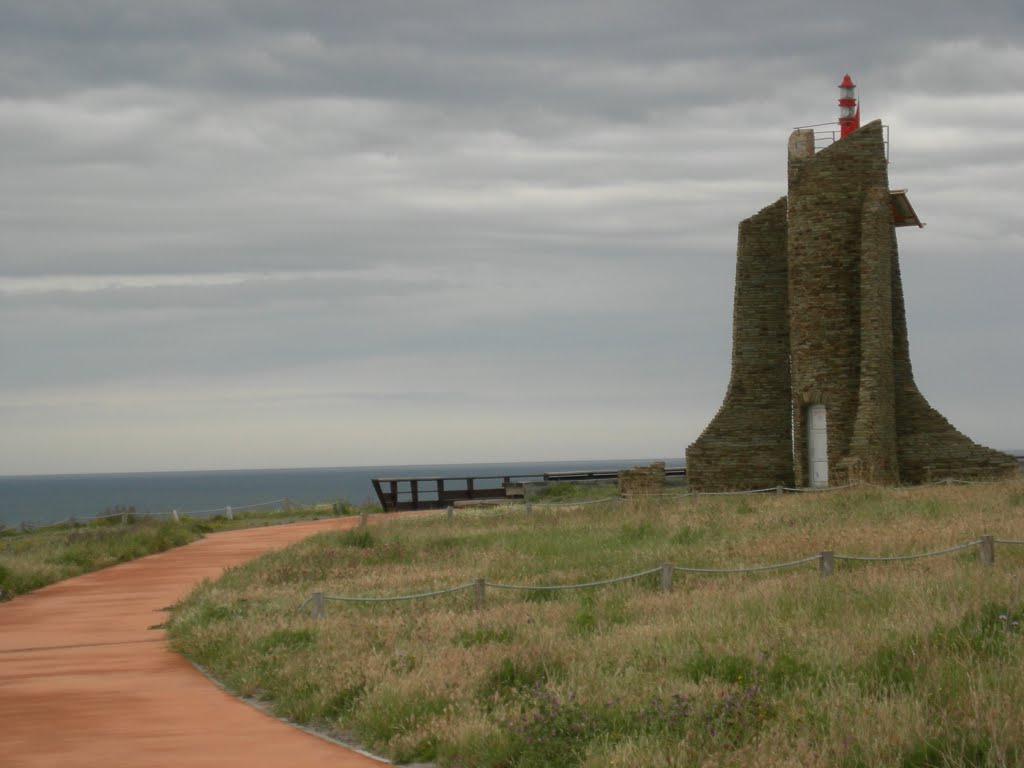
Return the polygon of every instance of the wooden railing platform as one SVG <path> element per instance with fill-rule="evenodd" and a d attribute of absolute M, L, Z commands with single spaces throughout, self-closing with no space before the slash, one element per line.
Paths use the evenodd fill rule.
<path fill-rule="evenodd" d="M 617 480 L 619 469 L 602 469 L 554 472 L 542 472 L 533 474 L 477 476 L 446 476 L 379 478 L 370 480 L 384 512 L 414 510 L 442 509 L 461 501 L 514 498 L 522 498 L 524 484 L 545 482 Z M 685 467 L 666 468 L 666 476 L 685 476 Z"/>

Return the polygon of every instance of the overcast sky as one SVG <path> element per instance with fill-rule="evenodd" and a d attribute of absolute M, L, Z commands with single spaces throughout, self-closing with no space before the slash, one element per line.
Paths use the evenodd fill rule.
<path fill-rule="evenodd" d="M 849 71 L 857 84 L 865 121 L 879 117 L 891 128 L 891 187 L 907 189 L 927 228 L 899 230 L 912 359 L 923 394 L 969 437 L 998 448 L 1024 448 L 1022 301 L 1024 290 L 1024 5 L 1017 0 L 693 2 L 482 2 L 478 0 L 216 1 L 0 0 L 0 474 L 681 456 L 718 409 L 728 380 L 737 222 L 785 194 L 785 144 L 792 127 L 836 120 L 837 82 Z"/>

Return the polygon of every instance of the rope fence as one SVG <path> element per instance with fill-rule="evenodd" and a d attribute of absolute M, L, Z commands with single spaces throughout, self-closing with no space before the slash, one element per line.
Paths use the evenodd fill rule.
<path fill-rule="evenodd" d="M 673 570 L 680 572 L 698 573 L 705 574 L 741 574 L 789 568 L 815 561 L 819 559 L 821 555 L 815 555 L 787 562 L 757 566 L 753 566 L 733 568 L 703 568 L 683 566 L 674 566 Z"/>
<path fill-rule="evenodd" d="M 527 512 L 534 506 L 545 508 L 576 507 L 594 504 L 623 502 L 633 499 L 659 498 L 664 499 L 679 499 L 726 496 L 797 493 L 825 493 L 861 487 L 887 489 L 885 486 L 861 480 L 845 484 L 820 488 L 798 487 L 781 485 L 749 490 L 719 491 L 700 491 L 649 493 L 631 495 L 626 494 L 590 499 L 549 502 L 538 500 L 531 500 L 528 495 L 524 495 L 524 505 Z M 469 506 L 463 503 L 458 507 L 460 514 L 475 514 L 479 516 L 503 516 L 517 511 L 513 506 L 516 500 L 508 499 L 505 506 L 494 508 L 490 505 Z M 952 478 L 948 478 L 938 481 L 912 486 L 917 489 L 952 484 L 981 485 L 1000 484 L 1005 480 L 993 480 L 971 481 Z M 424 517 L 434 516 L 447 513 L 450 519 L 454 508 L 450 506 L 445 510 L 433 510 L 424 513 Z"/>
<path fill-rule="evenodd" d="M 459 586 L 412 594 L 393 596 L 361 597 L 331 596 L 323 596 L 323 600 L 328 600 L 344 602 L 364 602 L 368 603 L 381 602 L 390 602 L 410 600 L 439 596 L 462 591 L 474 587 L 475 583 L 471 582 Z M 323 594 L 321 593 L 314 593 L 314 600 L 316 594 Z"/>
<path fill-rule="evenodd" d="M 559 585 L 517 585 L 486 582 L 486 585 L 494 589 L 513 590 L 543 591 L 580 589 L 626 582 L 658 572 L 660 567 L 622 576 L 582 583 Z"/>
<path fill-rule="evenodd" d="M 969 548 L 969 547 L 981 544 L 983 539 L 973 541 L 958 545 L 945 549 L 917 554 L 869 557 L 863 556 L 834 554 L 834 559 L 839 560 L 873 562 L 884 562 L 921 559 L 944 555 Z"/>
<path fill-rule="evenodd" d="M 440 596 L 473 589 L 475 610 L 484 608 L 487 589 L 518 591 L 552 591 L 585 589 L 627 582 L 660 573 L 660 589 L 664 594 L 673 591 L 673 573 L 713 575 L 744 574 L 786 569 L 817 562 L 820 576 L 824 578 L 834 575 L 835 561 L 880 562 L 907 561 L 946 555 L 978 546 L 979 563 L 991 567 L 995 562 L 995 545 L 1024 545 L 1024 540 L 997 539 L 989 534 L 978 539 L 939 550 L 903 555 L 885 555 L 871 556 L 839 554 L 829 550 L 791 561 L 761 565 L 723 568 L 697 567 L 664 563 L 660 566 L 621 576 L 579 583 L 536 585 L 491 582 L 483 578 L 453 587 L 412 594 L 392 596 L 333 596 L 315 591 L 298 606 L 297 612 L 311 604 L 313 618 L 318 619 L 326 616 L 326 601 L 367 604 L 411 600 Z"/>

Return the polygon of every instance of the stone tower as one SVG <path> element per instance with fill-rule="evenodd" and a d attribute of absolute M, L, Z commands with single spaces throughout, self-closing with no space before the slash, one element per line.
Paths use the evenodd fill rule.
<path fill-rule="evenodd" d="M 929 405 L 913 381 L 882 124 L 875 120 L 817 153 L 812 131 L 796 130 L 789 139 L 788 195 L 739 224 L 731 376 L 723 404 L 704 432 L 687 450 L 687 475 L 694 490 L 731 490 L 765 488 L 778 485 L 827 486 L 860 479 L 888 484 L 921 482 L 933 477 L 968 477 L 1002 475 L 1017 470 L 1016 458 L 973 443 Z"/>

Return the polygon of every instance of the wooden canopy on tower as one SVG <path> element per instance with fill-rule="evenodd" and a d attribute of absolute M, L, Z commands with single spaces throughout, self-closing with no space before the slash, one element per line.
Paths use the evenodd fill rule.
<path fill-rule="evenodd" d="M 917 226 L 922 229 L 925 225 L 919 219 L 907 195 L 907 190 L 890 190 L 894 226 L 898 227 L 911 226 Z"/>

